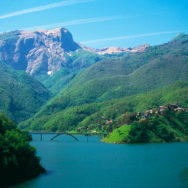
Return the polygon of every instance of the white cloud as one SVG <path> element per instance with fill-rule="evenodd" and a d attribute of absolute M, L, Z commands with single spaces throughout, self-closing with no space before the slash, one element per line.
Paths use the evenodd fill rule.
<path fill-rule="evenodd" d="M 49 4 L 42 6 L 26 9 L 14 12 L 8 14 L 0 15 L 0 19 L 4 19 L 17 16 L 20 15 L 36 12 L 43 11 L 49 9 L 51 9 L 59 7 L 67 6 L 77 4 L 91 2 L 95 0 L 66 0 L 64 1 L 63 1 L 55 3 Z"/>
<path fill-rule="evenodd" d="M 177 33 L 181 31 L 165 31 L 163 32 L 158 32 L 148 33 L 142 34 L 132 35 L 124 36 L 109 38 L 98 39 L 86 41 L 79 42 L 81 43 L 86 44 L 98 43 L 107 42 L 119 40 L 129 39 L 134 38 L 138 38 L 152 36 L 161 35 L 173 33 Z"/>
<path fill-rule="evenodd" d="M 65 22 L 57 23 L 53 24 L 45 25 L 36 26 L 28 28 L 24 28 L 23 30 L 27 30 L 29 31 L 41 29 L 51 29 L 61 27 L 65 27 L 75 25 L 87 24 L 92 23 L 102 22 L 115 20 L 126 19 L 130 17 L 116 16 L 110 16 L 108 17 L 99 17 L 83 19 L 74 20 Z"/>

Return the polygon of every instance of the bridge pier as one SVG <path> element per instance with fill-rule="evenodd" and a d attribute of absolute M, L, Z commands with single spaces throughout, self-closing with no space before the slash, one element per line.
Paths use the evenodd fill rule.
<path fill-rule="evenodd" d="M 40 133 L 40 141 L 42 141 L 42 133 Z"/>

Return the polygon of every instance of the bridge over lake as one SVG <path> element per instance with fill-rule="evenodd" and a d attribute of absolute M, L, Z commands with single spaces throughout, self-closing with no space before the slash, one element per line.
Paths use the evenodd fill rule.
<path fill-rule="evenodd" d="M 86 136 L 87 138 L 87 142 L 88 140 L 88 136 L 95 136 L 104 137 L 107 135 L 103 133 L 76 133 L 60 132 L 49 132 L 33 131 L 28 132 L 31 134 L 38 134 L 40 135 L 40 139 L 42 142 L 42 135 L 45 134 L 50 134 L 54 135 L 50 140 L 52 141 L 57 137 L 61 135 L 66 135 L 70 136 L 76 140 L 76 141 L 80 141 L 79 140 L 76 136 Z"/>

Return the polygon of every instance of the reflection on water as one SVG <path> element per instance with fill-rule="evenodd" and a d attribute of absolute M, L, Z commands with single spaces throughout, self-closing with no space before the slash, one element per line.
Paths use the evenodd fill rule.
<path fill-rule="evenodd" d="M 75 140 L 71 137 L 66 135 L 59 136 L 53 141 L 49 140 L 55 135 L 43 135 L 43 141 L 40 141 L 40 135 L 33 135 L 32 145 L 36 146 L 38 154 L 42 159 L 42 165 L 47 169 L 48 173 L 25 183 L 15 186 L 17 188 L 57 188 L 61 187 L 66 188 L 132 188 L 188 188 L 187 176 L 188 174 L 187 166 L 188 168 L 188 143 L 155 144 L 142 144 L 126 145 L 108 144 L 99 142 L 100 137 L 89 137 L 88 142 L 86 137 L 82 136 L 76 136 L 79 140 L 79 142 Z"/>

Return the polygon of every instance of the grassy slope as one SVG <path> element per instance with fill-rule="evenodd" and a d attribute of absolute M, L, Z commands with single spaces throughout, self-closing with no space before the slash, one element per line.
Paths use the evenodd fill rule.
<path fill-rule="evenodd" d="M 32 78 L 28 75 L 22 71 L 19 71 L 15 70 L 8 66 L 0 62 L 0 112 L 5 114 L 15 121 L 18 122 L 25 120 L 30 117 L 39 110 L 39 109 L 50 97 L 50 92 L 40 83 L 36 80 Z"/>
<path fill-rule="evenodd" d="M 130 125 L 124 125 L 119 128 L 117 128 L 111 133 L 106 137 L 100 140 L 103 142 L 112 143 L 124 143 L 126 140 L 129 134 L 131 127 Z"/>
<path fill-rule="evenodd" d="M 169 103 L 174 103 L 177 101 L 182 106 L 187 107 L 188 101 L 188 83 L 183 82 L 179 82 L 160 90 L 152 91 L 147 93 L 121 98 L 99 103 L 85 104 L 80 106 L 70 107 L 66 109 L 59 112 L 44 116 L 36 116 L 27 121 L 20 124 L 22 128 L 32 129 L 39 130 L 41 129 L 55 131 L 61 131 L 72 130 L 78 127 L 83 127 L 83 130 L 86 130 L 89 126 L 91 130 L 104 131 L 108 131 L 109 126 L 105 124 L 105 120 L 113 120 L 113 127 L 119 126 L 125 124 L 122 115 L 128 112 L 141 112 L 148 109 L 152 108 L 154 106 L 165 105 Z"/>

